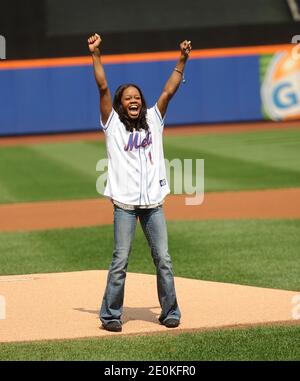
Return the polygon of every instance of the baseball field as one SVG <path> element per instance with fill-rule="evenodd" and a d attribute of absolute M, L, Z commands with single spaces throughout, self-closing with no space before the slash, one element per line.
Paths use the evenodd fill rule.
<path fill-rule="evenodd" d="M 168 222 L 169 247 L 179 292 L 179 301 L 192 315 L 196 325 L 189 325 L 189 315 L 183 314 L 181 325 L 172 331 L 158 325 L 156 321 L 159 311 L 153 283 L 155 271 L 144 235 L 138 225 L 128 268 L 129 277 L 128 294 L 134 294 L 137 301 L 149 283 L 154 296 L 133 310 L 130 299 L 125 300 L 126 320 L 122 334 L 80 335 L 72 334 L 49 340 L 49 331 L 55 329 L 47 323 L 47 316 L 59 325 L 63 319 L 60 300 L 80 297 L 89 299 L 93 293 L 89 309 L 78 308 L 74 317 L 91 319 L 93 329 L 101 332 L 97 314 L 104 286 L 90 287 L 87 280 L 106 272 L 110 263 L 113 244 L 112 209 L 110 202 L 102 198 L 96 191 L 97 172 L 96 163 L 107 155 L 102 133 L 75 134 L 17 138 L 1 138 L 0 144 L 0 295 L 11 294 L 14 301 L 12 306 L 8 296 L 6 306 L 6 319 L 0 320 L 0 360 L 300 360 L 300 308 L 291 297 L 300 295 L 299 275 L 300 269 L 300 122 L 290 122 L 284 124 L 272 123 L 166 129 L 164 141 L 165 156 L 169 159 L 204 159 L 205 175 L 204 204 L 186 207 L 183 196 L 170 195 L 165 203 L 165 210 Z M 272 296 L 285 295 L 285 319 L 276 314 L 281 302 L 272 304 Z M 63 295 L 63 281 L 70 285 L 77 275 L 79 280 L 73 293 Z M 251 322 L 257 308 L 273 319 Z M 40 279 L 41 288 L 30 295 L 30 280 Z M 210 299 L 205 293 L 206 287 L 216 287 Z M 208 323 L 216 317 L 222 319 L 215 326 Z M 50 290 L 55 288 L 57 311 Z M 47 278 L 51 285 L 42 289 L 42 282 Z M 43 328 L 38 340 L 35 335 L 39 327 L 36 322 Z M 236 299 L 225 288 L 234 287 Z M 73 325 L 75 331 L 77 322 L 66 320 L 65 324 Z M 232 321 L 228 314 L 233 308 L 235 315 Z M 12 322 L 19 322 L 19 326 L 14 326 Z M 140 277 L 145 273 L 145 281 Z M 145 329 L 137 329 L 144 324 Z"/>

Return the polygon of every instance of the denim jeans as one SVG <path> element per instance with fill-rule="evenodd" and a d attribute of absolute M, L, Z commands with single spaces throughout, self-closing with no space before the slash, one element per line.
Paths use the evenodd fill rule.
<path fill-rule="evenodd" d="M 169 318 L 180 319 L 181 315 L 177 302 L 175 290 L 173 273 L 171 259 L 168 250 L 168 246 L 167 229 L 162 205 L 161 206 L 149 209 L 124 210 L 114 205 L 114 246 L 112 262 L 109 269 L 106 288 L 100 311 L 100 320 L 104 325 L 110 321 L 117 321 L 121 322 L 121 318 L 123 310 L 124 290 L 126 274 L 129 256 L 138 218 L 151 250 L 152 259 L 156 267 L 157 289 L 159 302 L 162 310 L 159 320 L 162 324 Z M 143 292 L 142 287 L 135 292 Z"/>

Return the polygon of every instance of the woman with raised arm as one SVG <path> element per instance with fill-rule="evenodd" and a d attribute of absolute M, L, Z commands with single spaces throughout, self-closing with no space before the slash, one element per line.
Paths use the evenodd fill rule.
<path fill-rule="evenodd" d="M 177 301 L 171 260 L 168 250 L 167 228 L 163 210 L 163 203 L 166 196 L 170 191 L 166 176 L 162 138 L 164 123 L 164 118 L 169 102 L 177 90 L 182 80 L 186 61 L 192 48 L 191 41 L 184 40 L 180 45 L 180 55 L 177 63 L 155 105 L 147 110 L 145 99 L 139 87 L 134 84 L 122 84 L 116 91 L 113 101 L 110 93 L 101 59 L 100 47 L 101 43 L 101 38 L 97 33 L 87 39 L 93 61 L 94 73 L 100 94 L 100 102 L 101 124 L 106 137 L 106 143 L 108 159 L 108 175 L 104 195 L 111 199 L 114 209 L 114 247 L 112 259 L 108 274 L 107 283 L 100 310 L 100 319 L 105 330 L 118 332 L 122 331 L 122 318 L 125 280 L 129 257 L 138 217 L 149 245 L 154 263 L 156 267 L 158 296 L 161 308 L 159 322 L 170 329 L 179 326 L 181 315 Z M 142 287 L 136 292 L 143 292 Z"/>

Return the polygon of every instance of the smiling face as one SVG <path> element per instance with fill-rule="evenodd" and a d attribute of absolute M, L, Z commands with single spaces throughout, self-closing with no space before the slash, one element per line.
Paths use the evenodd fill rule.
<path fill-rule="evenodd" d="M 130 86 L 124 90 L 121 99 L 122 106 L 124 110 L 130 118 L 135 119 L 139 117 L 142 106 L 142 100 L 141 95 L 138 89 L 132 86 Z"/>

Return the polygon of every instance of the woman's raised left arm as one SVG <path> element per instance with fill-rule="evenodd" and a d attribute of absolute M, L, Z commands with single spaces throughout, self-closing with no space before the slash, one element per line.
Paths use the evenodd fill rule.
<path fill-rule="evenodd" d="M 180 45 L 180 56 L 176 65 L 172 73 L 168 79 L 160 96 L 157 102 L 157 106 L 163 118 L 165 114 L 169 103 L 169 102 L 178 89 L 181 82 L 183 78 L 185 66 L 186 62 L 189 57 L 190 52 L 192 48 L 191 41 L 185 40 Z"/>

